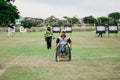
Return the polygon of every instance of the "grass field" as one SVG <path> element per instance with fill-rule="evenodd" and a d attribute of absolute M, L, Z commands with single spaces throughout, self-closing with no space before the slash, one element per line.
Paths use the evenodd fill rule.
<path fill-rule="evenodd" d="M 66 61 L 55 62 L 55 40 L 53 40 L 53 47 L 51 50 L 47 50 L 45 40 L 44 42 L 43 32 L 32 32 L 30 33 L 25 33 L 27 34 L 21 33 L 16 33 L 15 32 L 14 37 L 7 37 L 7 33 L 0 33 L 0 80 L 120 80 L 120 33 L 119 33 L 117 38 L 115 34 L 111 34 L 109 39 L 106 34 L 105 36 L 104 34 L 103 38 L 99 38 L 95 37 L 95 32 L 73 32 L 73 34 L 67 34 L 72 37 L 71 38 L 73 42 L 72 59 L 70 62 Z M 56 38 L 59 34 L 55 34 Z"/>

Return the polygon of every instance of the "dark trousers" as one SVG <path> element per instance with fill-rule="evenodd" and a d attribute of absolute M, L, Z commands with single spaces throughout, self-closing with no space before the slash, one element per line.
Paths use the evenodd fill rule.
<path fill-rule="evenodd" d="M 102 38 L 102 33 L 99 33 L 98 37 L 101 36 Z"/>
<path fill-rule="evenodd" d="M 47 49 L 51 49 L 52 45 L 52 37 L 46 37 L 46 40 L 45 38 L 47 45 Z"/>

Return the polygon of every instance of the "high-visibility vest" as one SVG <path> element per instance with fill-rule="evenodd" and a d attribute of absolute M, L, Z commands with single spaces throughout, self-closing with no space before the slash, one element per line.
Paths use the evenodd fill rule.
<path fill-rule="evenodd" d="M 53 36 L 53 32 L 51 31 L 46 31 L 44 34 L 45 37 L 49 37 Z"/>

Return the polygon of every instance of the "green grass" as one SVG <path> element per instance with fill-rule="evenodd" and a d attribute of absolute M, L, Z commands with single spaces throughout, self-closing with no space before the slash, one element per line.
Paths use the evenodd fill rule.
<path fill-rule="evenodd" d="M 53 40 L 53 46 L 51 50 L 47 50 L 46 48 L 46 44 L 44 40 L 43 32 L 32 32 L 30 33 L 25 33 L 27 34 L 21 33 L 16 33 L 15 32 L 14 37 L 7 37 L 7 33 L 0 33 L 0 80 L 62 80 L 111 80 L 120 80 L 120 32 L 116 38 L 116 34 L 110 34 L 110 38 L 107 37 L 107 34 L 103 35 L 103 38 L 99 38 L 95 37 L 95 32 L 73 32 L 73 34 L 68 34 L 71 38 L 73 42 L 72 59 L 70 62 L 66 61 L 55 62 L 55 40 Z M 59 36 L 59 34 L 55 34 L 55 37 Z"/>

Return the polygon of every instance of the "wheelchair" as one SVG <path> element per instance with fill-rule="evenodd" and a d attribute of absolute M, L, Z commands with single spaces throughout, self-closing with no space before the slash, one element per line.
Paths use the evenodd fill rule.
<path fill-rule="evenodd" d="M 56 62 L 58 62 L 63 59 L 63 58 L 69 60 L 67 61 L 71 61 L 71 50 L 69 46 L 70 45 L 59 45 L 56 50 L 56 57 L 55 55 Z"/>

